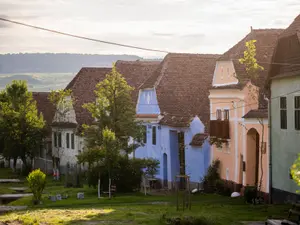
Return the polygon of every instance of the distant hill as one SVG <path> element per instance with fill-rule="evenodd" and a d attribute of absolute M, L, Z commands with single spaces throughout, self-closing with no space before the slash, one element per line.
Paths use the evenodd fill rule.
<path fill-rule="evenodd" d="M 75 73 L 79 71 L 82 67 L 111 67 L 113 62 L 115 62 L 118 60 L 129 60 L 127 61 L 143 59 L 139 57 L 134 55 L 101 55 L 83 54 L 53 53 L 22 53 L 18 54 L 8 54 L 0 55 L 0 74 L 13 73 L 13 74 L 18 73 Z"/>

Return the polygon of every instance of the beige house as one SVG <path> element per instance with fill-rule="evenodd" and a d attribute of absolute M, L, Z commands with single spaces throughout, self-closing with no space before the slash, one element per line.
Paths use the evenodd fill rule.
<path fill-rule="evenodd" d="M 243 186 L 253 186 L 261 183 L 261 191 L 268 194 L 269 182 L 269 170 L 268 165 L 269 161 L 268 136 L 268 101 L 263 87 L 268 74 L 269 66 L 278 35 L 280 34 L 281 30 L 269 29 L 261 29 L 257 30 L 251 28 L 251 32 L 247 36 L 221 56 L 216 63 L 212 85 L 209 96 L 210 102 L 210 130 L 211 142 L 217 142 L 212 147 L 212 159 L 218 159 L 222 162 L 220 170 L 222 179 L 226 180 L 235 191 L 240 191 Z M 246 71 L 244 66 L 237 61 L 244 55 L 246 41 L 256 40 L 257 54 L 257 59 L 264 68 L 264 71 L 260 73 L 259 78 L 255 80 L 251 80 Z"/>

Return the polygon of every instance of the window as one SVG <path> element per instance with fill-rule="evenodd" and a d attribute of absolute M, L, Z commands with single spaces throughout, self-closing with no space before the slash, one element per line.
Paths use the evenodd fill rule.
<path fill-rule="evenodd" d="M 62 147 L 62 134 L 60 131 L 58 134 L 58 147 Z"/>
<path fill-rule="evenodd" d="M 142 126 L 142 141 L 145 145 L 147 142 L 147 126 Z"/>
<path fill-rule="evenodd" d="M 69 148 L 70 148 L 70 135 L 68 132 L 66 135 L 66 147 Z"/>
<path fill-rule="evenodd" d="M 155 145 L 156 145 L 156 126 L 153 126 L 152 129 L 152 144 Z"/>
<path fill-rule="evenodd" d="M 54 134 L 54 147 L 57 147 L 57 132 L 52 133 Z"/>
<path fill-rule="evenodd" d="M 216 114 L 216 116 L 217 120 L 221 120 L 222 118 L 222 113 L 221 109 L 217 109 Z"/>
<path fill-rule="evenodd" d="M 281 129 L 287 129 L 287 102 L 286 97 L 280 97 L 280 117 Z"/>
<path fill-rule="evenodd" d="M 224 120 L 229 120 L 229 109 L 225 109 L 224 112 Z"/>
<path fill-rule="evenodd" d="M 295 96 L 294 100 L 295 104 L 294 102 L 295 110 L 295 128 L 296 130 L 300 130 L 300 96 Z"/>
<path fill-rule="evenodd" d="M 75 136 L 73 132 L 71 135 L 71 148 L 74 149 L 75 149 Z"/>
<path fill-rule="evenodd" d="M 226 180 L 229 180 L 229 168 L 226 168 Z"/>

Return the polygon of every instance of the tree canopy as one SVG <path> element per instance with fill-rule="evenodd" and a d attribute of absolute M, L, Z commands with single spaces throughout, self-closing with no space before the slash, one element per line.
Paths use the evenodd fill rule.
<path fill-rule="evenodd" d="M 12 158 L 14 159 L 21 158 L 25 166 L 28 166 L 27 161 L 28 158 L 33 159 L 37 154 L 42 144 L 45 133 L 45 122 L 42 115 L 38 113 L 36 102 L 33 98 L 32 93 L 28 91 L 26 82 L 22 81 L 14 81 L 0 92 L 0 126 L 1 136 L 0 138 L 3 156 L 8 159 Z"/>
<path fill-rule="evenodd" d="M 87 148 L 91 148 L 103 145 L 103 132 L 106 128 L 115 134 L 116 141 L 121 149 L 129 153 L 139 145 L 136 144 L 141 142 L 142 132 L 140 123 L 136 121 L 135 114 L 136 116 L 135 109 L 132 99 L 131 93 L 134 89 L 128 85 L 124 77 L 117 71 L 115 66 L 113 66 L 112 70 L 103 81 L 97 84 L 95 92 L 96 98 L 95 102 L 85 104 L 83 107 L 87 109 L 91 114 L 95 121 L 94 125 L 84 125 L 84 135 L 86 139 Z M 136 141 L 130 145 L 128 144 L 130 137 Z"/>

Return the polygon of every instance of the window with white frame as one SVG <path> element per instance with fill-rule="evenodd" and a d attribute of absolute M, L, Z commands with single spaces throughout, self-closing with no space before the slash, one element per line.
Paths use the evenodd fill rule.
<path fill-rule="evenodd" d="M 300 96 L 296 96 L 294 97 L 295 117 L 295 128 L 296 130 L 300 130 Z"/>

